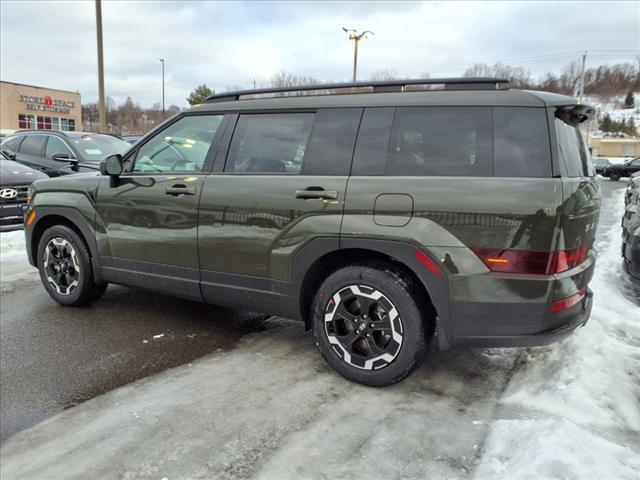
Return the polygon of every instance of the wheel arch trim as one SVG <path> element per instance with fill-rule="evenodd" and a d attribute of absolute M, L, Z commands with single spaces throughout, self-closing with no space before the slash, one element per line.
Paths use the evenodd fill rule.
<path fill-rule="evenodd" d="M 398 240 L 377 239 L 358 237 L 320 237 L 310 241 L 300 248 L 293 256 L 291 267 L 291 284 L 295 290 L 293 297 L 298 299 L 298 306 L 300 318 L 304 319 L 306 328 L 310 328 L 310 322 L 306 311 L 311 305 L 304 305 L 306 296 L 305 288 L 307 281 L 307 275 L 312 267 L 331 255 L 353 249 L 367 252 L 392 258 L 413 273 L 418 279 L 428 294 L 437 314 L 436 325 L 439 346 L 441 350 L 449 348 L 453 344 L 452 329 L 450 322 L 449 282 L 447 272 L 442 269 L 442 274 L 435 274 L 429 271 L 419 260 L 416 256 L 416 251 L 422 252 L 431 258 L 435 258 L 426 248 L 412 243 Z"/>
<path fill-rule="evenodd" d="M 39 246 L 34 244 L 36 239 L 32 237 L 40 225 L 54 217 L 61 217 L 77 229 L 81 234 L 90 252 L 94 278 L 95 282 L 101 282 L 98 249 L 94 229 L 90 221 L 77 210 L 69 207 L 59 207 L 37 206 L 34 209 L 36 213 L 36 220 L 30 228 L 25 229 L 26 245 L 28 257 L 30 264 L 37 267 L 37 247 Z"/>

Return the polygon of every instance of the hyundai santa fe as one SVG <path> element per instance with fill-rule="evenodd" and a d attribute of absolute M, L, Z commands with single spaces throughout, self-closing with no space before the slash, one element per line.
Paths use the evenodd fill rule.
<path fill-rule="evenodd" d="M 100 172 L 36 181 L 24 220 L 29 261 L 38 268 L 45 289 L 61 305 L 84 306 L 101 297 L 108 283 L 128 285 L 198 301 L 259 311 L 303 321 L 329 365 L 345 377 L 367 385 L 382 386 L 400 381 L 418 366 L 430 348 L 536 346 L 560 340 L 588 321 L 593 298 L 588 286 L 596 264 L 593 244 L 600 208 L 600 188 L 578 126 L 593 115 L 593 108 L 567 96 L 513 89 L 501 79 L 469 78 L 304 86 L 304 93 L 280 89 L 233 92 L 210 96 L 204 102 L 172 117 L 140 140 L 124 156 L 113 155 L 103 161 Z"/>

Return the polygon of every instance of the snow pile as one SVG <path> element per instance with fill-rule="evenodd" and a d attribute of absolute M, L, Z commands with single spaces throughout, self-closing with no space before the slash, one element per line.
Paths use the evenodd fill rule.
<path fill-rule="evenodd" d="M 0 291 L 5 292 L 15 288 L 17 280 L 37 279 L 37 270 L 29 264 L 26 251 L 24 230 L 8 232 L 0 233 Z"/>
<path fill-rule="evenodd" d="M 493 425 L 478 472 L 479 479 L 506 475 L 510 478 L 622 478 L 637 479 L 640 471 L 640 408 L 637 400 L 640 390 L 640 308 L 620 294 L 621 275 L 620 242 L 619 228 L 614 226 L 596 246 L 600 254 L 591 287 L 596 292 L 591 318 L 586 327 L 577 331 L 562 343 L 543 348 L 529 350 L 524 363 L 514 375 L 500 402 L 500 408 L 511 413 L 511 419 L 499 420 Z M 624 209 L 623 198 L 621 194 L 612 215 L 621 217 Z"/>

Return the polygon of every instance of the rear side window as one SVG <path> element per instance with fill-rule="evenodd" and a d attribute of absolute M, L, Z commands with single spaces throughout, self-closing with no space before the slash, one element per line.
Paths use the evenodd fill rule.
<path fill-rule="evenodd" d="M 494 107 L 493 111 L 494 129 L 494 176 L 499 177 L 551 177 L 551 159 L 547 119 L 545 109 L 539 108 L 511 107 Z"/>
<path fill-rule="evenodd" d="M 406 107 L 397 109 L 391 133 L 387 160 L 384 174 L 397 176 L 491 176 L 493 172 L 492 159 L 491 108 L 485 107 Z"/>
<path fill-rule="evenodd" d="M 12 137 L 5 140 L 2 144 L 2 148 L 3 150 L 7 150 L 14 153 L 17 152 L 21 142 L 24 138 L 24 136 L 15 136 L 17 137 Z"/>
<path fill-rule="evenodd" d="M 233 136 L 225 166 L 225 172 L 264 174 L 296 174 L 300 173 L 315 115 L 314 113 L 279 113 L 277 114 L 248 114 L 240 115 Z"/>
<path fill-rule="evenodd" d="M 21 143 L 19 152 L 26 155 L 40 156 L 43 154 L 43 150 L 46 139 L 45 135 L 27 135 L 24 141 Z"/>
<path fill-rule="evenodd" d="M 316 114 L 311 136 L 306 149 L 305 155 L 300 173 L 304 175 L 348 175 L 351 166 L 351 162 L 359 124 L 362 112 L 362 108 L 336 108 L 332 109 L 320 109 Z"/>
<path fill-rule="evenodd" d="M 574 177 L 593 176 L 592 168 L 587 149 L 578 127 L 573 126 L 566 123 L 561 119 L 556 117 L 555 122 L 560 155 L 564 162 L 567 170 L 567 177 Z"/>

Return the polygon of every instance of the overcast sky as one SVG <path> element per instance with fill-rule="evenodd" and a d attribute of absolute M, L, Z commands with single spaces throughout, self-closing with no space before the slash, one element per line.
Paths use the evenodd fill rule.
<path fill-rule="evenodd" d="M 350 80 L 354 42 L 348 41 L 341 27 L 372 30 L 375 35 L 361 44 L 358 79 L 366 79 L 375 69 L 394 69 L 398 75 L 418 77 L 427 72 L 433 77 L 461 75 L 466 67 L 477 62 L 494 63 L 499 61 L 528 68 L 533 74 L 560 70 L 563 65 L 579 57 L 581 51 L 590 51 L 587 66 L 620 61 L 639 62 L 640 49 L 640 2 L 457 2 L 278 2 L 145 1 L 133 2 L 103 0 L 103 17 L 106 93 L 120 103 L 127 95 L 147 107 L 161 99 L 161 66 L 157 58 L 166 58 L 166 103 L 185 106 L 185 98 L 196 85 L 205 83 L 219 91 L 235 85 L 250 88 L 254 77 L 259 84 L 281 69 L 323 80 Z M 94 1 L 0 1 L 0 79 L 81 92 L 83 103 L 97 100 L 97 68 Z"/>

